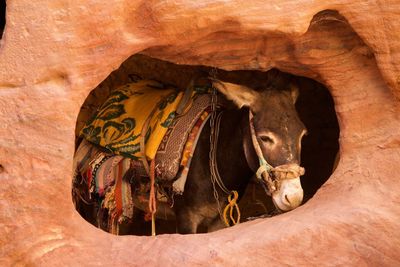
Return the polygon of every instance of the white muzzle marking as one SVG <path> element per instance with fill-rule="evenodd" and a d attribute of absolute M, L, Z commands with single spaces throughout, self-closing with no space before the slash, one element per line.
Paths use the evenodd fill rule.
<path fill-rule="evenodd" d="M 303 197 L 303 190 L 300 181 L 300 177 L 293 179 L 286 179 L 281 181 L 280 187 L 277 191 L 273 193 L 272 197 L 274 204 L 279 210 L 284 211 L 288 211 L 296 208 L 302 203 Z"/>

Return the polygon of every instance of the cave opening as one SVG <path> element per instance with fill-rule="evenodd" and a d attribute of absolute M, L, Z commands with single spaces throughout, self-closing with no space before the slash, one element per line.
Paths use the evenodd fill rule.
<path fill-rule="evenodd" d="M 333 172 L 339 160 L 339 127 L 332 97 L 326 87 L 312 79 L 291 75 L 298 85 L 300 93 L 296 103 L 296 109 L 300 118 L 308 130 L 308 134 L 302 139 L 301 164 L 306 170 L 300 181 L 304 191 L 303 206 L 328 179 Z M 90 93 L 82 106 L 78 117 L 75 131 L 77 148 L 81 141 L 80 132 L 87 122 L 99 109 L 113 91 L 122 86 L 142 79 L 158 81 L 165 85 L 170 85 L 181 90 L 185 89 L 193 77 L 211 73 L 213 68 L 205 66 L 179 65 L 140 54 L 136 54 L 127 59 L 118 69 L 113 72 Z M 258 183 L 251 181 L 248 185 L 245 193 L 241 199 L 239 205 L 243 222 L 257 218 L 275 216 L 275 206 Z M 262 88 L 266 72 L 253 70 L 227 71 L 217 69 L 218 79 L 232 83 L 250 85 L 254 88 Z M 146 213 L 136 210 L 130 222 L 120 222 L 118 234 L 151 235 L 151 221 L 144 219 Z M 82 217 L 96 226 L 106 230 L 108 226 L 106 222 L 107 214 L 93 214 L 93 210 L 87 211 L 94 203 L 81 203 L 81 208 L 76 207 Z M 176 222 L 168 217 L 168 220 L 158 218 L 156 222 L 157 234 L 176 233 Z M 200 226 L 199 232 L 206 232 L 205 228 Z M 87 219 L 94 216 L 97 220 Z"/>

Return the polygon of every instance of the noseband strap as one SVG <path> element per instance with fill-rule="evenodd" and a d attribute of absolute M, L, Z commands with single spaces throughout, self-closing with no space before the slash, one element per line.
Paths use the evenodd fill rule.
<path fill-rule="evenodd" d="M 260 166 L 256 172 L 256 176 L 260 181 L 264 181 L 267 186 L 267 192 L 270 196 L 278 189 L 281 181 L 287 179 L 294 179 L 304 175 L 305 171 L 303 167 L 302 167 L 297 164 L 286 164 L 274 167 L 268 163 L 263 154 L 255 132 L 254 124 L 253 119 L 253 115 L 249 109 L 249 123 L 251 134 L 252 143 L 258 157 Z"/>

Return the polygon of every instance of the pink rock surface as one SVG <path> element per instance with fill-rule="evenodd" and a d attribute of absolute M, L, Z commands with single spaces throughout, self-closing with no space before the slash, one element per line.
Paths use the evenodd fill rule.
<path fill-rule="evenodd" d="M 311 265 L 400 266 L 400 183 L 398 171 L 400 160 L 399 106 L 400 88 L 400 1 L 254 1 L 79 1 L 56 0 L 48 1 L 8 0 L 7 5 L 6 29 L 1 41 L 0 60 L 0 243 L 0 266 L 30 266 L 157 265 L 170 266 L 174 265 L 261 266 L 288 265 L 307 266 Z M 330 179 L 308 203 L 289 213 L 269 219 L 261 219 L 210 234 L 192 235 L 167 235 L 154 237 L 115 236 L 102 232 L 85 222 L 74 210 L 70 196 L 75 125 L 79 110 L 87 95 L 129 56 L 138 52 L 177 63 L 210 65 L 225 69 L 268 69 L 275 67 L 287 72 L 312 78 L 326 85 L 333 96 L 341 130 L 340 143 L 341 155 L 338 167 Z"/>

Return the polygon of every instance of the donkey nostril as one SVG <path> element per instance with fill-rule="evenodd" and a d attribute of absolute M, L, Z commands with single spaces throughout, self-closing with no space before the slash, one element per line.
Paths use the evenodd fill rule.
<path fill-rule="evenodd" d="M 302 194 L 285 194 L 282 200 L 283 203 L 288 206 L 292 208 L 292 209 L 297 207 L 301 204 L 302 200 Z"/>
<path fill-rule="evenodd" d="M 285 199 L 290 206 L 291 203 L 289 199 L 288 195 L 285 194 Z"/>

